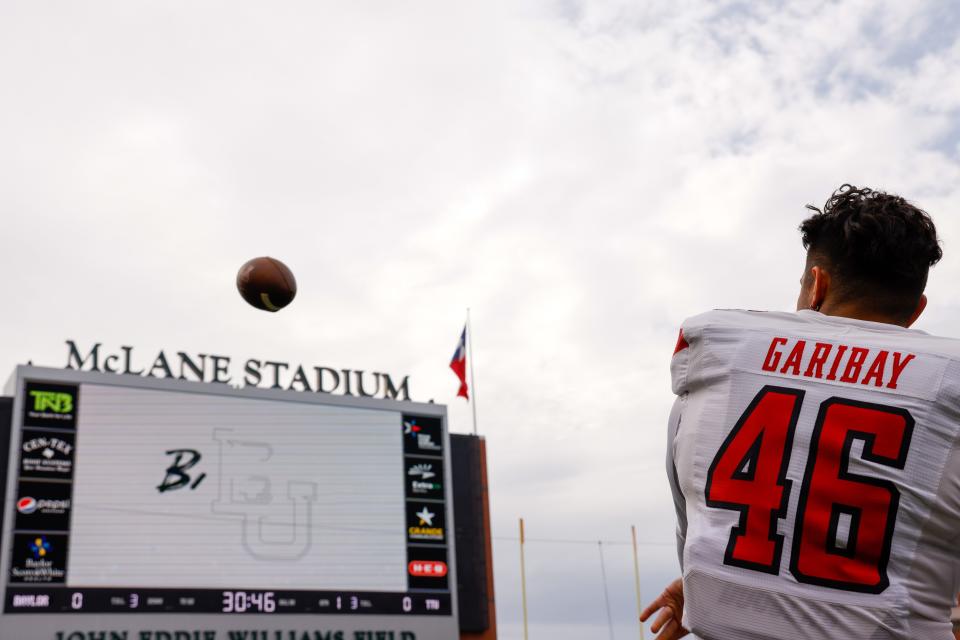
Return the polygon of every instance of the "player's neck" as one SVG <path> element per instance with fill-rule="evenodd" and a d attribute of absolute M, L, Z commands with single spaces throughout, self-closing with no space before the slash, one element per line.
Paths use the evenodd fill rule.
<path fill-rule="evenodd" d="M 824 303 L 819 311 L 825 315 L 850 318 L 854 319 L 889 324 L 904 327 L 909 326 L 901 319 L 894 319 L 887 315 L 864 309 L 852 304 L 837 303 L 837 304 Z"/>

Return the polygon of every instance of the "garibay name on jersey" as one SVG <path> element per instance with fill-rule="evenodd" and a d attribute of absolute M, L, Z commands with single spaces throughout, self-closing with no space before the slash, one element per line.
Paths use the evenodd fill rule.
<path fill-rule="evenodd" d="M 815 341 L 808 344 L 808 340 L 774 336 L 771 341 L 762 365 L 763 370 L 769 372 L 777 371 L 791 376 L 866 385 L 896 389 L 898 381 L 907 366 L 916 358 L 915 354 L 883 349 Z"/>
<path fill-rule="evenodd" d="M 809 310 L 795 313 L 715 311 L 685 321 L 671 366 L 674 392 L 679 396 L 670 419 L 668 471 L 678 516 L 678 542 L 688 605 L 685 620 L 695 633 L 706 639 L 839 638 L 858 640 L 950 639 L 949 608 L 960 584 L 960 456 L 957 452 L 960 426 L 960 342 L 885 324 L 826 316 Z"/>

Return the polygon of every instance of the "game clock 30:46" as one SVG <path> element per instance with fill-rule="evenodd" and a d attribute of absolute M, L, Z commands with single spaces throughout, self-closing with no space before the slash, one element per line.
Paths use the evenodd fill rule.
<path fill-rule="evenodd" d="M 276 601 L 274 592 L 223 591 L 222 613 L 241 613 L 249 611 L 264 613 L 271 613 L 276 611 Z"/>

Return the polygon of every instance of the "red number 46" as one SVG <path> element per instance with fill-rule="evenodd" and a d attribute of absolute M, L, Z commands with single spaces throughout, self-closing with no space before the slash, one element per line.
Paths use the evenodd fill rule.
<path fill-rule="evenodd" d="M 862 459 L 901 470 L 905 464 L 915 421 L 905 409 L 832 397 L 821 404 L 812 437 L 795 519 L 790 571 L 799 582 L 859 592 L 880 593 L 888 587 L 887 568 L 900 494 L 893 482 L 849 472 L 852 443 L 862 441 Z M 728 565 L 774 574 L 779 573 L 784 537 L 777 532 L 777 521 L 786 517 L 792 482 L 786 478 L 796 425 L 804 395 L 804 391 L 766 385 L 754 398 L 720 448 L 709 469 L 706 486 L 706 505 L 740 513 L 738 524 L 732 528 L 723 560 Z"/>

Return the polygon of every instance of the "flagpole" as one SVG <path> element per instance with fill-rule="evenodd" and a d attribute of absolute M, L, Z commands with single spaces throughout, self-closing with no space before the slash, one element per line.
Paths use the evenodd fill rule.
<path fill-rule="evenodd" d="M 470 388 L 472 396 L 470 402 L 471 402 L 473 422 L 473 433 L 475 437 L 478 434 L 477 425 L 477 388 L 474 374 L 472 345 L 473 343 L 473 331 L 470 316 L 470 308 L 467 308 L 467 344 L 470 375 Z"/>
<path fill-rule="evenodd" d="M 603 552 L 602 539 L 598 544 L 599 555 L 602 581 L 604 600 L 607 618 L 610 640 L 614 640 L 614 635 L 607 582 L 607 577 L 605 569 L 605 565 Z"/>
<path fill-rule="evenodd" d="M 519 519 L 520 541 L 520 563 L 521 581 L 522 603 L 523 625 L 523 639 L 528 640 L 527 602 L 525 571 L 525 563 L 524 550 L 525 542 L 524 521 L 522 517 Z"/>
<path fill-rule="evenodd" d="M 640 586 L 639 568 L 637 544 L 636 527 L 631 524 L 631 529 L 633 552 L 634 567 L 635 589 L 638 615 L 638 619 L 642 609 L 642 604 Z M 644 640 L 644 628 L 643 621 L 639 623 L 640 640 Z"/>

